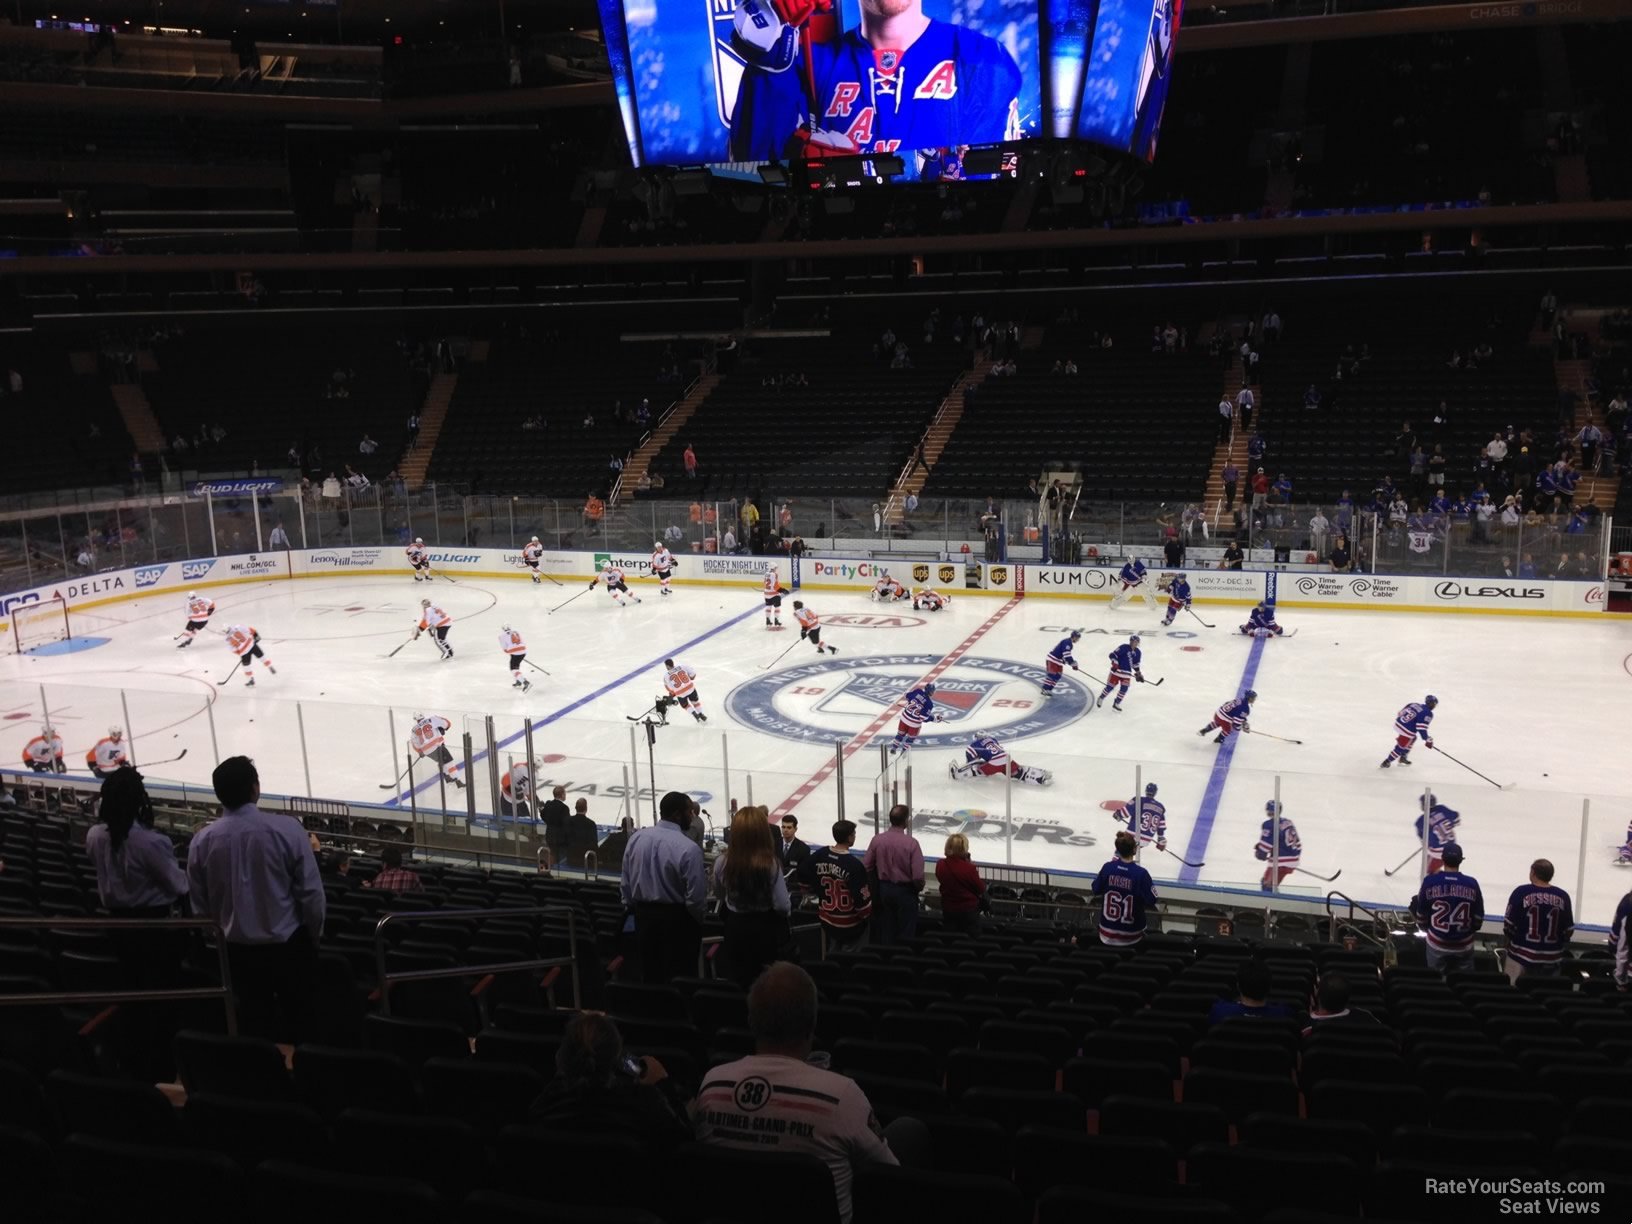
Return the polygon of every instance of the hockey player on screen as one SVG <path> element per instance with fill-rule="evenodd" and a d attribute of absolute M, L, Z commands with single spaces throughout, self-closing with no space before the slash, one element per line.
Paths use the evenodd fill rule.
<path fill-rule="evenodd" d="M 921 0 L 860 0 L 860 24 L 829 39 L 821 35 L 832 28 L 833 0 L 737 0 L 732 45 L 746 63 L 731 120 L 731 160 L 819 159 L 896 152 L 906 161 L 905 178 L 917 178 L 935 151 L 968 144 L 993 144 L 1018 139 L 1021 69 L 1001 42 L 965 27 L 927 17 Z"/>
<path fill-rule="evenodd" d="M 1427 748 L 1433 749 L 1434 745 L 1428 730 L 1439 701 L 1435 695 L 1427 695 L 1422 703 L 1410 703 L 1399 712 L 1395 723 L 1396 743 L 1390 753 L 1381 763 L 1381 768 L 1388 768 L 1396 762 L 1403 765 L 1410 765 L 1409 753 L 1419 736 Z"/>
<path fill-rule="evenodd" d="M 966 747 L 964 764 L 949 763 L 949 775 L 956 780 L 966 780 L 981 777 L 1009 775 L 1018 781 L 1042 786 L 1051 785 L 1052 772 L 1037 767 L 1023 766 L 1011 759 L 1007 750 L 993 735 L 982 733 L 975 736 Z"/>

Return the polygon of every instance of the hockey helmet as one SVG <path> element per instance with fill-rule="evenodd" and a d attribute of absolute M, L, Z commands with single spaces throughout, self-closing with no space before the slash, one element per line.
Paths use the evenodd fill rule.
<path fill-rule="evenodd" d="M 41 728 L 41 732 L 45 737 L 50 738 L 55 734 L 53 726 L 48 723 L 44 723 Z"/>
<path fill-rule="evenodd" d="M 108 734 L 110 738 L 117 739 L 121 738 L 123 734 L 123 729 L 119 726 L 115 725 L 109 727 Z"/>
<path fill-rule="evenodd" d="M 795 610 L 803 609 L 804 605 L 801 600 L 795 600 L 792 605 Z"/>
<path fill-rule="evenodd" d="M 1426 803 L 1430 806 L 1436 805 L 1438 801 L 1436 796 L 1432 792 L 1428 792 L 1425 796 Z"/>
<path fill-rule="evenodd" d="M 414 541 L 413 541 L 415 545 L 423 545 L 423 539 L 419 537 L 415 537 Z"/>
<path fill-rule="evenodd" d="M 512 632 L 511 624 L 505 623 L 501 625 L 501 631 L 508 634 Z"/>
<path fill-rule="evenodd" d="M 187 599 L 192 600 L 198 598 L 196 591 L 189 591 L 187 595 Z"/>
<path fill-rule="evenodd" d="M 1431 709 L 1437 707 L 1438 702 L 1438 698 L 1431 694 L 1425 697 L 1425 705 Z"/>
<path fill-rule="evenodd" d="M 1083 631 L 1079 628 L 1073 628 L 1070 633 L 1070 638 L 1074 641 L 1080 639 L 1083 635 Z"/>
<path fill-rule="evenodd" d="M 923 690 L 926 694 L 932 694 L 935 690 L 936 687 L 934 681 L 924 683 Z"/>
<path fill-rule="evenodd" d="M 1180 572 L 1174 575 L 1174 581 L 1186 581 L 1186 573 Z"/>
<path fill-rule="evenodd" d="M 660 550 L 664 547 L 661 541 L 655 541 L 653 546 L 654 550 Z"/>
<path fill-rule="evenodd" d="M 613 561 L 609 558 L 603 561 L 602 566 L 602 570 L 609 570 L 613 568 Z"/>
<path fill-rule="evenodd" d="M 1250 702 L 1255 701 L 1258 695 L 1255 690 L 1249 690 L 1244 695 L 1246 700 Z"/>
<path fill-rule="evenodd" d="M 422 711 L 415 711 L 412 716 L 415 723 L 426 721 L 426 716 Z"/>
<path fill-rule="evenodd" d="M 1266 813 L 1272 816 L 1279 815 L 1284 809 L 1276 800 L 1272 799 L 1266 802 L 1265 809 Z"/>
<path fill-rule="evenodd" d="M 1156 783 L 1149 783 L 1144 787 L 1144 792 L 1147 797 L 1155 797 L 1159 791 Z"/>
<path fill-rule="evenodd" d="M 535 535 L 530 538 L 530 543 L 539 543 L 539 538 Z"/>
<path fill-rule="evenodd" d="M 427 598 L 421 598 L 421 604 L 422 608 L 429 608 L 432 602 Z"/>
<path fill-rule="evenodd" d="M 1140 642 L 1142 640 L 1139 634 L 1131 634 L 1129 640 L 1129 645 Z"/>

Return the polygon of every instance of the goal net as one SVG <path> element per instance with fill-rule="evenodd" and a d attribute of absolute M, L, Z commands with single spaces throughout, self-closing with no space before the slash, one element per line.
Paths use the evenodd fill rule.
<path fill-rule="evenodd" d="M 14 607 L 11 616 L 11 646 L 16 653 L 21 654 L 43 645 L 68 640 L 71 636 L 66 602 L 59 595 L 41 601 Z"/>

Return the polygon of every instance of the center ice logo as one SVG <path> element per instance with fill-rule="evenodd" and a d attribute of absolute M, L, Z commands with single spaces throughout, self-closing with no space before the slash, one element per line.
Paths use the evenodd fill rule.
<path fill-rule="evenodd" d="M 851 658 L 828 656 L 743 682 L 724 699 L 727 713 L 740 724 L 786 740 L 831 746 L 834 741 L 845 741 L 873 727 L 875 740 L 894 735 L 895 721 L 889 710 L 943 658 L 940 654 L 881 653 Z M 1089 694 L 1069 677 L 1046 703 L 1038 692 L 1046 674 L 1040 666 L 1000 658 L 964 657 L 936 679 L 935 707 L 944 721 L 926 723 L 916 742 L 922 748 L 962 747 L 979 731 L 990 731 L 1006 743 L 1061 729 L 1082 717 L 1089 708 Z"/>

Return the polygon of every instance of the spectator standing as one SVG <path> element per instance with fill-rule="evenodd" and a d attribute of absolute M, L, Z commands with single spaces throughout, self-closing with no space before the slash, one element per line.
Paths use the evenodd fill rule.
<path fill-rule="evenodd" d="M 1251 482 L 1252 494 L 1252 509 L 1256 511 L 1264 509 L 1266 505 L 1270 486 L 1270 480 L 1262 467 L 1257 467 Z"/>
<path fill-rule="evenodd" d="M 818 916 L 830 948 L 856 946 L 865 940 L 872 909 L 871 885 L 862 858 L 853 851 L 857 828 L 853 821 L 839 820 L 832 827 L 833 844 L 813 851 L 810 858 L 810 873 L 818 898 Z"/>
<path fill-rule="evenodd" d="M 1233 417 L 1234 409 L 1232 403 L 1227 395 L 1222 395 L 1217 407 L 1218 419 L 1218 431 L 1217 440 L 1221 445 L 1229 440 L 1234 424 Z"/>
<path fill-rule="evenodd" d="M 400 849 L 395 846 L 386 846 L 381 852 L 382 870 L 371 880 L 365 882 L 363 887 L 397 893 L 423 891 L 423 884 L 417 872 L 404 866 Z"/>
<path fill-rule="evenodd" d="M 574 1134 L 630 1135 L 654 1156 L 670 1152 L 693 1137 L 685 1101 L 661 1062 L 651 1057 L 630 1057 L 614 1020 L 605 1014 L 583 1011 L 566 1026 L 556 1053 L 556 1074 L 530 1108 L 532 1124 Z"/>
<path fill-rule="evenodd" d="M 1506 906 L 1504 928 L 1508 946 L 1507 975 L 1515 982 L 1522 976 L 1555 976 L 1559 974 L 1574 930 L 1573 911 L 1568 893 L 1552 884 L 1555 868 L 1549 860 L 1537 859 L 1532 864 L 1528 883 L 1513 890 Z"/>
<path fill-rule="evenodd" d="M 864 865 L 877 883 L 873 930 L 874 942 L 884 945 L 910 941 L 916 933 L 919 894 L 923 891 L 925 880 L 922 849 L 909 830 L 910 814 L 905 804 L 895 804 L 888 811 L 889 829 L 873 839 L 864 855 Z"/>
<path fill-rule="evenodd" d="M 269 538 L 268 543 L 270 548 L 288 551 L 291 547 L 291 543 L 288 535 L 281 520 L 275 523 Z"/>
<path fill-rule="evenodd" d="M 416 412 L 408 415 L 406 422 L 406 440 L 408 449 L 413 449 L 417 443 L 420 427 L 420 416 Z"/>
<path fill-rule="evenodd" d="M 797 836 L 799 825 L 798 818 L 790 813 L 782 818 L 778 825 L 777 853 L 782 866 L 784 878 L 791 895 L 793 891 L 809 880 L 810 847 Z"/>
<path fill-rule="evenodd" d="M 1239 478 L 1239 470 L 1233 460 L 1227 460 L 1221 474 L 1225 496 L 1225 509 L 1233 511 Z"/>
<path fill-rule="evenodd" d="M 566 790 L 564 786 L 557 785 L 552 789 L 551 798 L 540 806 L 539 819 L 543 826 L 545 839 L 552 863 L 562 863 L 566 842 L 566 832 L 570 811 L 566 803 Z"/>
<path fill-rule="evenodd" d="M 1426 939 L 1427 966 L 1442 971 L 1471 970 L 1474 964 L 1474 939 L 1484 922 L 1484 900 L 1477 880 L 1460 871 L 1464 856 L 1459 843 L 1449 842 L 1441 850 L 1442 868 L 1425 877 L 1417 895 L 1411 899 L 1410 910 L 1418 918 Z"/>
<path fill-rule="evenodd" d="M 262 813 L 256 806 L 261 793 L 258 773 L 249 757 L 237 756 L 222 760 L 211 777 L 223 814 L 195 834 L 189 846 L 187 872 L 193 912 L 213 919 L 221 928 L 239 1007 L 240 1027 L 245 1033 L 285 1040 L 302 1035 L 317 970 L 317 947 L 326 914 L 326 901 L 315 856 L 301 827 L 292 817 Z"/>
<path fill-rule="evenodd" d="M 1181 566 L 1184 558 L 1185 548 L 1183 541 L 1176 533 L 1166 539 L 1163 546 L 1165 565 L 1170 569 L 1175 569 Z"/>
<path fill-rule="evenodd" d="M 1242 569 L 1244 556 L 1237 539 L 1232 538 L 1225 549 L 1219 565 L 1221 569 L 1238 571 Z"/>
<path fill-rule="evenodd" d="M 696 453 L 692 445 L 688 443 L 683 452 L 683 462 L 685 473 L 688 479 L 694 479 L 697 474 L 697 468 L 698 462 Z"/>
<path fill-rule="evenodd" d="M 1208 1025 L 1239 1018 L 1256 1019 L 1283 1019 L 1292 1017 L 1292 1010 L 1284 1004 L 1268 1002 L 1273 988 L 1273 974 L 1262 960 L 1252 959 L 1242 963 L 1236 975 L 1236 998 L 1232 1001 L 1221 1000 L 1213 1005 L 1208 1015 Z"/>
<path fill-rule="evenodd" d="M 714 886 L 724 903 L 724 935 L 722 951 L 730 977 L 748 987 L 788 943 L 789 893 L 776 852 L 775 833 L 769 825 L 767 808 L 761 806 L 743 806 L 734 814 L 726 852 L 715 861 Z"/>
<path fill-rule="evenodd" d="M 685 834 L 691 818 L 689 797 L 674 790 L 662 796 L 659 820 L 655 826 L 638 830 L 630 837 L 624 853 L 620 892 L 625 908 L 633 913 L 636 943 L 641 959 L 642 981 L 648 984 L 666 984 L 676 978 L 696 975 L 701 944 L 701 924 L 706 905 L 706 884 L 702 848 Z"/>
<path fill-rule="evenodd" d="M 1126 829 L 1117 833 L 1114 840 L 1115 857 L 1105 864 L 1092 883 L 1092 894 L 1102 899 L 1099 926 L 1099 940 L 1109 947 L 1133 947 L 1143 940 L 1147 924 L 1147 915 L 1158 903 L 1149 872 L 1136 862 L 1139 846 L 1138 838 Z"/>
<path fill-rule="evenodd" d="M 594 820 L 588 815 L 588 800 L 580 797 L 576 802 L 574 811 L 567 821 L 564 830 L 564 859 L 569 866 L 581 869 L 586 866 L 586 856 L 596 850 L 599 840 L 599 832 Z"/>
<path fill-rule="evenodd" d="M 1250 386 L 1243 385 L 1236 395 L 1236 407 L 1240 414 L 1240 423 L 1243 430 L 1252 430 L 1252 418 L 1255 408 L 1255 396 Z"/>
<path fill-rule="evenodd" d="M 910 1157 L 912 1140 L 922 1138 L 922 1125 L 910 1119 L 897 1119 L 887 1131 L 880 1127 L 864 1091 L 851 1079 L 810 1063 L 819 1000 L 815 984 L 803 968 L 778 961 L 755 981 L 748 996 L 749 1026 L 755 1036 L 756 1054 L 709 1069 L 693 1108 L 693 1120 L 699 1142 L 759 1152 L 812 1154 L 823 1161 L 832 1172 L 839 1224 L 850 1224 L 855 1167 L 868 1164 L 900 1165 L 892 1143 L 904 1144 Z"/>
<path fill-rule="evenodd" d="M 979 933 L 982 912 L 987 906 L 985 885 L 972 861 L 967 837 L 960 833 L 949 836 L 944 846 L 944 856 L 937 864 L 935 872 L 939 888 L 943 925 L 945 929 L 973 935 Z"/>
<path fill-rule="evenodd" d="M 1315 513 L 1311 518 L 1308 525 L 1311 539 L 1310 549 L 1318 556 L 1325 553 L 1327 536 L 1331 525 L 1321 508 L 1317 507 Z"/>

